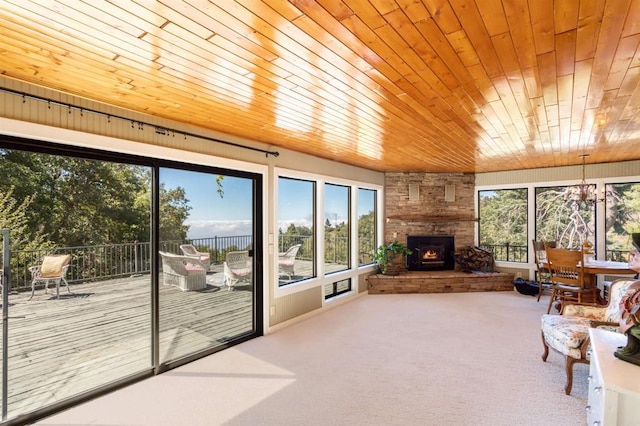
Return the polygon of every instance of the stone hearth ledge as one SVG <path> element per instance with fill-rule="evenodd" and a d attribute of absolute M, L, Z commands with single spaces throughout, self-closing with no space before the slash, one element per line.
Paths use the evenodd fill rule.
<path fill-rule="evenodd" d="M 450 270 L 444 271 L 410 271 L 406 273 L 394 276 L 378 274 L 367 277 L 369 294 L 419 293 L 445 293 L 499 291 L 512 291 L 514 287 L 512 282 L 515 274 L 500 272 L 472 273 Z"/>

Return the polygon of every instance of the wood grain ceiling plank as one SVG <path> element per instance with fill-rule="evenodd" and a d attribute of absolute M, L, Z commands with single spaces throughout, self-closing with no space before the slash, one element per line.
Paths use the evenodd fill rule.
<path fill-rule="evenodd" d="M 88 4 L 98 8 L 104 12 L 121 19 L 125 16 L 129 17 L 132 16 L 137 20 L 142 20 L 155 27 L 160 28 L 166 21 L 167 19 L 147 7 L 142 6 L 130 0 L 109 0 L 105 3 L 101 2 L 92 2 Z M 147 25 L 139 22 L 138 25 L 139 28 L 143 28 Z M 190 27 L 196 26 L 192 22 Z M 202 30 L 206 30 L 206 28 L 202 28 Z"/>
<path fill-rule="evenodd" d="M 511 35 L 508 33 L 502 33 L 490 38 L 497 53 L 499 51 L 498 59 L 504 73 L 508 74 L 520 71 L 520 66 L 516 52 L 513 45 Z"/>
<path fill-rule="evenodd" d="M 582 129 L 583 125 L 584 114 L 589 87 L 592 64 L 592 60 L 584 60 L 575 63 L 575 72 L 573 82 L 573 96 L 571 118 L 572 116 L 572 130 L 578 130 Z"/>
<path fill-rule="evenodd" d="M 400 75 L 398 79 L 392 81 L 397 81 L 408 76 L 414 74 L 410 64 L 406 63 L 398 54 L 394 49 L 402 46 L 389 45 L 387 40 L 384 38 L 393 38 L 396 34 L 392 27 L 389 24 L 378 27 L 375 31 L 376 35 L 378 36 L 374 42 L 370 43 L 370 47 L 374 53 L 385 61 L 394 71 Z M 417 60 L 414 57 L 409 59 Z M 387 77 L 391 80 L 391 75 Z"/>
<path fill-rule="evenodd" d="M 534 42 L 532 24 L 528 4 L 521 0 L 508 0 L 503 1 L 506 18 L 507 19 L 513 45 L 517 54 L 518 62 L 522 68 L 530 68 L 536 66 L 536 51 Z"/>
<path fill-rule="evenodd" d="M 482 64 L 466 34 L 463 30 L 461 30 L 445 35 L 445 36 L 465 67 L 469 68 L 475 65 Z"/>
<path fill-rule="evenodd" d="M 571 30 L 556 35 L 556 74 L 558 77 L 573 74 L 574 72 L 577 30 Z"/>
<path fill-rule="evenodd" d="M 326 62 L 324 59 L 323 62 Z M 323 56 L 327 56 L 329 55 L 325 55 Z M 341 58 L 337 58 L 335 59 L 339 59 Z M 295 21 L 297 22 L 300 20 Z M 301 17 L 301 19 L 302 19 L 302 18 Z M 275 61 L 274 60 L 274 62 L 275 62 Z"/>
<path fill-rule="evenodd" d="M 608 90 L 620 88 L 623 80 L 640 45 L 640 33 L 632 36 L 621 38 L 619 43 L 606 81 L 604 86 L 604 90 Z M 627 87 L 624 93 L 634 89 L 636 85 L 634 84 L 631 88 Z"/>
<path fill-rule="evenodd" d="M 536 98 L 542 96 L 542 88 L 540 80 L 539 71 L 537 65 L 530 68 L 526 68 L 522 69 L 522 76 L 526 88 L 527 98 Z"/>
<path fill-rule="evenodd" d="M 317 0 L 317 3 L 323 7 L 326 11 L 338 21 L 340 21 L 354 15 L 354 11 L 342 0 Z"/>
<path fill-rule="evenodd" d="M 397 10 L 384 16 L 391 25 L 378 28 L 376 32 L 388 45 L 393 46 L 395 51 L 399 54 L 402 60 L 411 66 L 412 70 L 432 88 L 437 93 L 447 97 L 449 91 L 459 87 L 459 83 L 447 67 L 440 59 L 430 45 L 408 19 L 401 10 Z"/>
<path fill-rule="evenodd" d="M 448 0 L 422 0 L 431 15 L 444 34 L 448 34 L 461 30 L 461 23 L 459 19 L 458 12 L 454 10 Z"/>
<path fill-rule="evenodd" d="M 56 10 L 59 14 L 79 22 L 84 22 L 89 16 L 95 29 L 101 32 L 108 33 L 112 31 L 122 32 L 133 37 L 139 37 L 145 32 L 139 28 L 148 26 L 148 22 L 143 20 L 136 16 L 119 8 L 101 4 L 102 8 L 95 8 L 93 2 L 90 4 L 83 1 L 75 0 L 55 0 L 53 3 Z"/>
<path fill-rule="evenodd" d="M 519 135 L 518 141 L 521 138 L 528 138 L 529 136 L 522 114 L 520 110 L 520 106 L 516 100 L 510 82 L 506 76 L 493 79 L 494 85 L 500 96 L 500 100 L 504 107 L 501 111 L 506 111 L 509 120 L 505 121 L 505 117 L 499 116 L 505 128 L 509 125 L 518 131 Z M 532 115 L 528 110 L 528 105 L 524 107 L 527 115 Z"/>
<path fill-rule="evenodd" d="M 5 67 L 13 65 L 14 68 L 23 70 L 29 77 L 22 77 L 27 81 L 40 85 L 46 83 L 51 87 L 57 90 L 64 90 L 69 83 L 61 77 L 68 75 L 63 73 L 63 67 L 51 68 L 51 58 L 47 56 L 43 56 L 38 52 L 33 50 L 28 46 L 13 38 L 12 44 L 3 44 L 3 63 Z M 71 68 L 75 75 L 74 79 L 77 85 L 87 85 L 93 82 L 93 86 L 96 91 L 102 90 L 113 90 L 117 91 L 121 89 L 125 90 L 132 88 L 126 81 L 120 80 L 112 74 L 108 80 L 109 75 L 99 79 L 82 68 Z M 89 92 L 75 92 L 82 96 L 86 97 L 92 93 Z M 17 78 L 14 74 L 5 72 L 5 75 L 13 78 Z"/>
<path fill-rule="evenodd" d="M 218 33 L 206 41 L 217 48 L 237 57 L 241 60 L 252 65 L 248 69 L 257 74 L 271 79 L 280 86 L 284 85 L 286 87 L 291 88 L 291 84 L 287 82 L 286 78 L 292 75 L 291 69 L 287 69 L 276 66 L 271 60 L 260 57 L 248 50 L 239 47 L 230 40 Z M 238 61 L 238 64 L 243 63 Z"/>
<path fill-rule="evenodd" d="M 333 72 L 332 65 L 343 60 L 339 57 L 328 51 L 321 46 L 313 46 L 314 50 L 323 56 L 319 60 L 315 62 L 316 66 L 320 64 L 326 64 L 325 69 L 326 72 Z M 291 33 L 296 34 L 296 37 L 304 40 L 306 36 L 309 41 L 313 40 L 314 44 L 316 40 L 310 39 L 297 28 L 295 28 L 287 22 L 284 27 L 287 33 Z M 264 8 L 252 11 L 259 14 L 267 21 L 273 24 L 277 24 L 278 17 L 272 14 L 268 14 Z M 312 75 L 313 68 L 309 68 L 304 74 L 308 75 Z M 287 49 L 293 49 L 294 47 L 289 43 L 287 43 Z M 301 67 L 304 62 L 298 61 L 295 63 Z M 300 15 L 301 17 L 296 20 L 296 22 L 300 22 L 300 20 L 305 18 Z M 353 75 L 353 69 L 350 64 L 351 70 Z M 278 63 L 277 61 L 273 61 L 273 63 Z M 330 60 L 331 62 L 331 66 L 329 66 Z M 251 3 L 252 6 L 255 3 Z"/>
<path fill-rule="evenodd" d="M 557 105 L 557 96 L 556 75 L 555 52 L 552 51 L 544 54 L 538 55 L 538 59 L 540 80 L 542 87 L 544 101 L 546 106 Z"/>
<path fill-rule="evenodd" d="M 630 5 L 625 21 L 623 30 L 621 34 L 622 37 L 628 37 L 640 33 L 640 1 L 636 0 L 633 0 Z"/>
<path fill-rule="evenodd" d="M 493 0 L 476 0 L 476 4 L 488 33 L 491 37 L 509 32 L 509 25 L 507 22 L 506 16 L 502 4 L 497 4 L 497 2 Z"/>
<path fill-rule="evenodd" d="M 8 37 L 13 30 L 17 33 L 27 35 L 27 39 L 30 40 L 29 44 L 34 46 L 39 43 L 42 47 L 47 46 L 47 49 L 63 53 L 69 49 L 69 45 L 65 42 L 69 38 L 78 44 L 91 55 L 102 60 L 112 56 L 112 52 L 108 47 L 104 48 L 79 40 L 59 31 L 54 25 L 53 29 L 43 25 L 34 25 L 34 17 L 39 16 L 35 14 L 27 13 L 23 15 L 5 15 L 3 18 L 3 24 L 0 28 L 6 30 Z M 60 40 L 60 46 L 55 45 Z"/>
<path fill-rule="evenodd" d="M 196 17 L 189 13 L 192 9 L 185 3 L 180 1 L 174 1 L 170 2 L 159 0 L 118 0 L 124 2 L 125 4 L 130 3 L 146 9 L 151 13 L 160 15 L 166 20 L 193 32 L 201 38 L 206 39 L 216 32 L 214 26 L 212 26 L 210 21 L 199 21 L 197 18 L 205 16 L 199 13 Z M 203 11 L 209 6 L 204 4 L 200 6 Z"/>
<path fill-rule="evenodd" d="M 544 130 L 547 126 L 547 122 L 546 111 L 544 101 L 542 97 L 530 98 L 531 107 L 534 116 L 538 127 L 540 131 Z"/>
<path fill-rule="evenodd" d="M 582 116 L 582 123 L 580 131 L 580 140 L 581 150 L 584 151 L 592 144 L 595 137 L 595 133 L 598 129 L 596 123 L 596 118 L 598 111 L 595 109 L 584 109 Z"/>
<path fill-rule="evenodd" d="M 265 60 L 270 61 L 278 57 L 278 53 L 268 49 L 272 44 L 271 40 L 265 40 L 261 34 L 254 31 L 244 23 L 240 24 L 236 20 L 226 21 L 230 25 L 234 25 L 233 28 L 216 19 L 216 17 L 227 18 L 219 10 L 216 5 L 211 4 L 201 5 L 200 8 L 193 8 L 185 4 L 181 9 L 181 14 L 167 7 L 161 5 L 157 5 L 163 14 L 171 18 L 171 21 L 183 27 L 188 25 L 189 22 L 194 22 L 212 30 L 216 34 L 221 36 L 228 40 L 240 48 L 252 53 L 252 54 Z M 155 0 L 145 0 L 155 5 Z"/>
<path fill-rule="evenodd" d="M 621 120 L 630 120 L 640 113 L 640 88 L 637 83 L 637 82 L 640 77 L 640 68 L 636 68 L 629 69 L 621 86 L 619 93 L 620 94 L 629 96 L 629 101 L 620 117 Z"/>
<path fill-rule="evenodd" d="M 109 33 L 98 32 L 94 29 L 95 19 L 89 18 L 80 22 L 59 14 L 55 9 L 48 9 L 48 2 L 33 11 L 19 7 L 22 3 L 14 3 L 14 11 L 20 11 L 20 15 L 32 21 L 29 27 L 37 30 L 39 26 L 43 26 L 61 34 L 68 34 L 89 45 L 94 45 L 99 48 L 111 52 L 109 59 L 119 56 L 128 56 L 138 58 L 143 61 L 151 61 L 155 59 L 156 55 L 148 50 L 148 44 L 135 37 L 125 37 L 124 33 L 108 29 Z M 11 3 L 14 0 L 6 0 Z"/>
<path fill-rule="evenodd" d="M 410 20 L 411 22 L 415 24 L 421 21 L 431 18 L 431 15 L 422 1 L 423 0 L 396 0 L 398 4 Z"/>
<path fill-rule="evenodd" d="M 175 61 L 182 59 L 200 66 L 208 67 L 212 73 L 221 73 L 229 76 L 236 75 L 243 76 L 249 73 L 249 63 L 240 61 L 237 57 L 210 44 L 185 31 L 180 27 L 172 23 L 168 23 L 163 29 L 164 33 L 157 35 L 149 33 L 145 34 L 142 39 L 148 42 L 159 54 L 156 62 L 164 58 L 169 58 Z M 204 45 L 206 48 L 200 47 Z"/>
<path fill-rule="evenodd" d="M 554 2 L 554 30 L 556 35 L 564 32 L 573 30 L 577 28 L 579 11 L 580 0 L 566 0 L 562 1 L 558 1 Z"/>
<path fill-rule="evenodd" d="M 640 48 L 639 48 L 634 55 L 634 56 L 630 64 L 630 68 L 633 67 L 639 67 L 640 65 Z"/>
<path fill-rule="evenodd" d="M 475 49 L 477 54 L 486 70 L 487 74 L 491 79 L 501 75 L 502 71 L 498 57 L 490 38 L 484 26 L 481 15 L 474 3 L 467 2 L 463 0 L 451 0 L 451 5 L 457 17 L 468 37 Z M 452 31 L 442 30 L 445 34 Z M 457 30 L 456 27 L 453 31 Z"/>
<path fill-rule="evenodd" d="M 630 101 L 631 95 L 621 95 L 619 91 L 615 90 L 607 91 L 605 93 L 615 93 L 615 97 L 613 98 L 611 103 L 608 109 L 607 116 L 609 123 L 609 128 L 614 128 L 617 124 L 620 119 L 623 112 Z"/>
<path fill-rule="evenodd" d="M 383 73 L 375 73 L 367 74 L 378 84 L 386 90 L 396 94 L 402 93 L 391 80 L 392 77 L 402 78 L 394 70 L 385 63 L 380 61 L 380 57 L 368 48 L 364 48 L 363 43 L 356 39 L 349 39 L 347 43 L 355 43 L 360 50 L 364 49 L 372 54 L 367 56 L 368 60 L 373 60 L 372 64 L 378 63 L 378 69 L 383 70 Z M 331 31 L 335 31 L 334 37 L 345 33 L 342 29 L 337 30 L 330 16 L 317 9 L 303 10 L 309 15 L 313 15 L 313 19 L 318 23 L 319 27 L 323 25 L 330 25 Z M 363 33 L 375 40 L 378 38 L 375 35 L 369 28 L 365 28 L 362 22 L 355 20 L 352 22 L 343 22 L 343 24 L 351 24 L 359 28 L 359 34 Z M 344 21 L 349 21 L 349 18 Z"/>
<path fill-rule="evenodd" d="M 440 29 L 432 19 L 426 19 L 416 23 L 416 29 L 421 33 L 424 40 L 432 47 L 433 53 L 439 57 L 447 68 L 455 77 L 461 86 L 466 92 L 469 98 L 473 100 L 476 104 L 481 105 L 486 102 L 482 94 L 476 85 L 473 78 L 462 62 L 454 49 Z"/>
<path fill-rule="evenodd" d="M 488 102 L 499 100 L 499 95 L 492 82 L 486 72 L 482 64 L 477 64 L 467 68 L 473 78 L 476 85 L 482 94 L 483 98 Z"/>
<path fill-rule="evenodd" d="M 510 124 L 510 118 L 508 113 L 502 101 L 493 101 L 488 104 L 489 108 L 484 108 L 483 112 L 492 126 L 499 135 L 507 134 L 506 125 Z"/>
<path fill-rule="evenodd" d="M 528 0 L 535 50 L 537 56 L 548 53 L 553 51 L 555 47 L 554 10 L 553 8 L 554 0 Z"/>
<path fill-rule="evenodd" d="M 605 6 L 601 29 L 601 35 L 598 40 L 593 66 L 592 77 L 587 102 L 587 108 L 594 108 L 599 106 L 603 96 L 605 84 L 613 61 L 627 11 L 629 6 L 630 0 L 619 0 L 614 2 L 608 1 Z"/>
<path fill-rule="evenodd" d="M 344 3 L 357 15 L 358 19 L 362 21 L 363 25 L 373 30 L 386 23 L 386 22 L 379 12 L 369 1 L 355 0 L 344 0 Z"/>
<path fill-rule="evenodd" d="M 526 85 L 523 77 L 520 72 L 515 72 L 507 75 L 507 80 L 510 87 L 513 99 L 517 105 L 517 109 L 522 118 L 525 119 L 533 116 Z M 530 135 L 523 135 L 525 138 Z"/>
<path fill-rule="evenodd" d="M 384 15 L 398 9 L 399 7 L 395 0 L 368 0 L 375 9 L 377 10 L 380 15 Z"/>
<path fill-rule="evenodd" d="M 88 19 L 81 23 L 56 16 L 54 2 L 8 0 L 7 9 L 0 8 L 0 22 L 31 28 L 31 35 L 39 31 L 47 34 L 34 40 L 18 30 L 13 44 L 3 41 L 13 34 L 0 32 L 0 50 L 6 47 L 6 75 L 132 109 L 168 119 L 184 116 L 188 123 L 266 143 L 273 143 L 344 162 L 384 169 L 489 171 L 493 167 L 527 168 L 579 162 L 575 151 L 605 149 L 592 160 L 640 154 L 629 149 L 640 130 L 638 105 L 640 52 L 635 40 L 619 40 L 622 32 L 638 35 L 631 17 L 639 0 L 580 0 L 576 21 L 574 59 L 570 60 L 572 32 L 560 31 L 556 50 L 554 32 L 572 24 L 576 3 L 558 6 L 556 23 L 552 0 L 504 0 L 496 4 L 500 11 L 493 17 L 487 10 L 488 0 L 379 1 L 374 4 L 387 14 L 388 25 L 370 1 L 334 0 L 283 2 L 276 0 L 216 0 L 216 4 L 194 0 L 136 0 L 129 11 L 120 0 L 107 4 L 81 0 Z M 151 36 L 136 38 L 118 29 L 104 30 L 132 13 L 135 17 L 126 23 Z M 98 10 L 110 16 L 97 34 L 87 22 L 96 21 Z M 491 52 L 474 50 L 484 42 L 479 38 L 491 39 L 495 62 L 488 62 Z M 2 14 L 20 7 L 33 10 L 19 12 L 20 18 L 7 21 Z M 550 34 L 538 34 L 536 29 L 551 25 L 551 49 L 543 51 Z M 154 47 L 160 53 L 157 64 L 150 55 Z M 71 0 L 60 0 L 65 8 L 73 7 Z M 353 152 L 356 143 L 367 152 Z M 21 22 L 36 16 L 36 24 Z M 415 157 L 425 161 L 405 165 Z M 41 73 L 37 77 L 29 76 L 29 71 Z M 550 164 L 546 154 L 556 155 Z M 49 42 L 61 47 L 48 49 Z M 41 71 L 55 65 L 55 71 Z M 603 116 L 607 124 L 597 125 Z"/>
<path fill-rule="evenodd" d="M 73 75 L 73 81 L 76 81 L 80 79 L 80 71 L 83 67 L 87 70 L 92 70 L 83 72 L 87 75 L 86 79 L 90 81 L 92 78 L 95 82 L 93 86 L 94 88 L 103 81 L 108 81 L 109 78 L 114 77 L 119 77 L 117 87 L 124 89 L 122 81 L 127 81 L 138 80 L 134 77 L 128 76 L 125 80 L 117 74 L 113 74 L 113 67 L 108 64 L 104 66 L 105 70 L 102 79 L 98 79 L 90 72 L 101 68 L 103 67 L 96 58 L 90 59 L 90 55 L 85 57 L 80 56 L 78 60 L 73 61 L 75 71 Z M 148 68 L 146 68 L 141 71 L 141 75 L 147 75 Z M 185 100 L 187 104 L 191 100 L 192 96 L 188 96 Z M 14 40 L 17 36 L 17 32 L 13 31 Z M 108 88 L 112 83 L 102 84 Z M 83 93 L 82 96 L 88 96 L 88 93 Z M 123 92 L 119 96 L 125 96 Z M 156 99 L 162 99 L 162 95 Z M 66 61 L 71 63 L 71 60 Z"/>
<path fill-rule="evenodd" d="M 573 74 L 561 76 L 557 77 L 558 97 L 558 105 L 559 119 L 571 118 L 573 95 L 573 88 L 574 84 L 573 79 Z"/>
<path fill-rule="evenodd" d="M 545 112 L 547 119 L 547 127 L 550 128 L 555 126 L 559 126 L 559 109 L 557 104 L 553 105 L 549 105 L 545 104 Z"/>
<path fill-rule="evenodd" d="M 600 32 L 603 13 L 606 0 L 581 0 L 578 19 L 578 26 L 576 42 L 576 61 L 580 61 L 594 57 Z"/>

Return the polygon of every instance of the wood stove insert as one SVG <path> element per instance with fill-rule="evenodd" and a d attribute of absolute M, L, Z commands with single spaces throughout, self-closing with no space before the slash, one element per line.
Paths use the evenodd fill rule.
<path fill-rule="evenodd" d="M 455 248 L 455 241 L 453 236 L 407 236 L 407 247 L 412 250 L 412 254 L 407 256 L 407 266 L 409 271 L 452 270 L 455 268 L 454 252 Z"/>

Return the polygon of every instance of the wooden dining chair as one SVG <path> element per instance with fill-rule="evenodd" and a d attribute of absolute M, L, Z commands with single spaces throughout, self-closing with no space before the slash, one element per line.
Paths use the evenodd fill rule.
<path fill-rule="evenodd" d="M 536 280 L 539 286 L 539 289 L 537 301 L 539 302 L 542 293 L 547 289 L 551 289 L 551 283 L 549 270 L 547 266 L 546 254 L 545 247 L 556 248 L 556 241 L 544 241 L 532 240 L 535 262 L 537 271 L 536 276 Z"/>
<path fill-rule="evenodd" d="M 598 288 L 586 277 L 584 269 L 584 255 L 582 250 L 574 250 L 558 248 L 554 248 L 547 246 L 545 249 L 550 278 L 552 285 L 552 292 L 547 311 L 549 313 L 554 302 L 558 301 L 561 304 L 567 301 L 573 301 L 584 304 L 589 303 L 596 305 Z"/>

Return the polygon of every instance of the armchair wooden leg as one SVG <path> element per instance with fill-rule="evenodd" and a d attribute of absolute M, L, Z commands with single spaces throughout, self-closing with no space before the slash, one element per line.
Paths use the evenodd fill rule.
<path fill-rule="evenodd" d="M 566 355 L 566 366 L 565 364 L 566 377 L 565 394 L 568 395 L 570 394 L 572 389 L 573 373 L 573 366 L 576 361 L 577 360 Z"/>
<path fill-rule="evenodd" d="M 544 333 L 542 332 L 541 334 L 544 350 L 542 357 L 543 362 L 546 362 L 549 352 L 549 348 L 546 342 L 544 337 Z"/>

